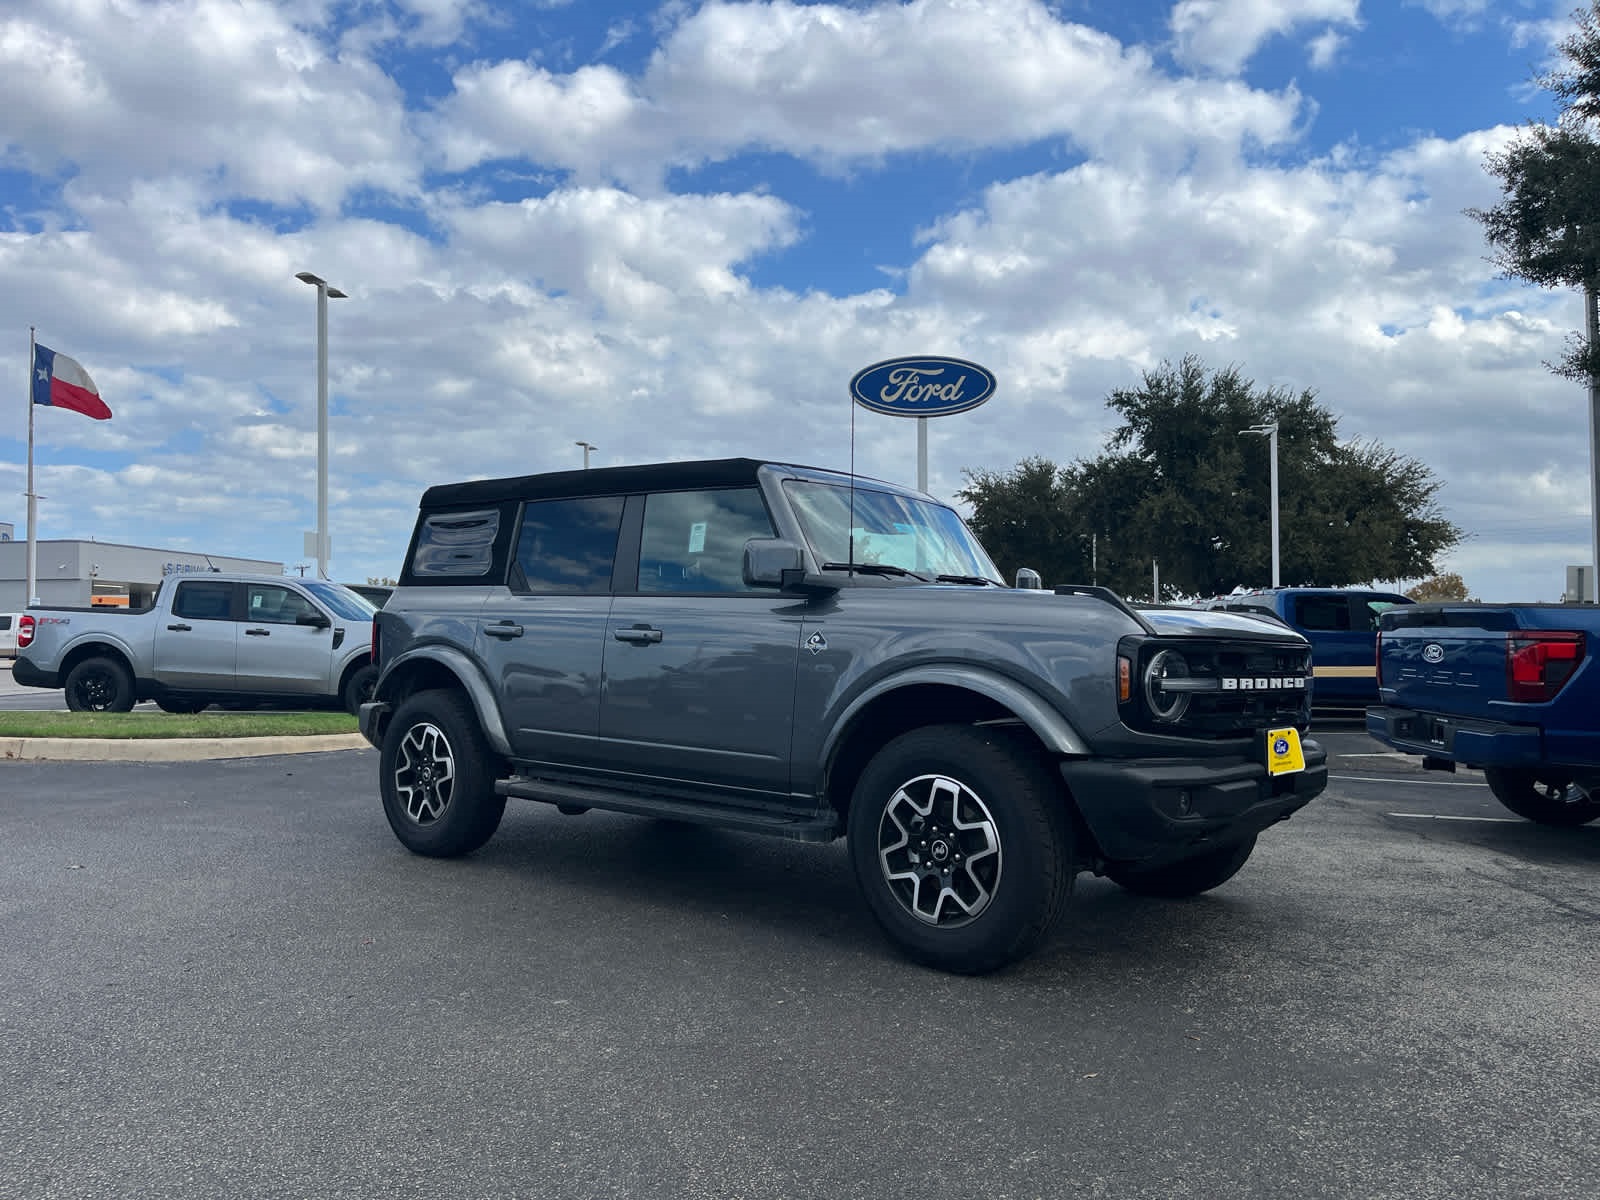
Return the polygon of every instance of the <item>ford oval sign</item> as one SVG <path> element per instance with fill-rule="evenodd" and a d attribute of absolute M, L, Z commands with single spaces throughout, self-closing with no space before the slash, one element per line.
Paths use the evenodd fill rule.
<path fill-rule="evenodd" d="M 981 405 L 995 393 L 996 381 L 992 373 L 977 364 L 961 359 L 934 356 L 897 358 L 877 363 L 857 373 L 851 380 L 851 392 L 856 403 L 876 412 L 899 417 L 928 417 L 950 415 L 967 411 Z"/>

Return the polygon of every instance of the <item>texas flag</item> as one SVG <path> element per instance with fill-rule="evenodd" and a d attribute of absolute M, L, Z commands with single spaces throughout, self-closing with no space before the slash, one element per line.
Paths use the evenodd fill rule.
<path fill-rule="evenodd" d="M 69 409 L 99 420 L 111 419 L 113 413 L 100 397 L 96 386 L 86 370 L 76 360 L 35 343 L 32 386 L 32 400 L 34 404 Z"/>

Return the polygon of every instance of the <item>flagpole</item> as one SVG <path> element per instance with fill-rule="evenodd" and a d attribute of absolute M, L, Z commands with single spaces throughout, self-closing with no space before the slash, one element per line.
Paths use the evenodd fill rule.
<path fill-rule="evenodd" d="M 36 602 L 36 502 L 34 472 L 34 419 L 33 384 L 36 365 L 36 346 L 35 327 L 30 325 L 30 349 L 27 376 L 28 432 L 27 486 L 27 551 L 25 608 Z"/>

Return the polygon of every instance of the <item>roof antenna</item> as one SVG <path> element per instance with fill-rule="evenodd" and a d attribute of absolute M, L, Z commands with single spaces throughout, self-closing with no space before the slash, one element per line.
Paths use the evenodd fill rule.
<path fill-rule="evenodd" d="M 221 569 L 214 564 L 210 558 L 209 555 L 202 552 L 202 556 L 206 559 L 208 566 L 208 571 L 212 573 L 220 573 Z"/>

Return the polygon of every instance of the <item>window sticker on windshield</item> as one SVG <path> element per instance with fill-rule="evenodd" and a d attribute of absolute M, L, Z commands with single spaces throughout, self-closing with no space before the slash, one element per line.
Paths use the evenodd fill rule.
<path fill-rule="evenodd" d="M 691 525 L 690 530 L 688 549 L 688 553 L 704 553 L 707 527 L 707 522 L 697 522 Z"/>

